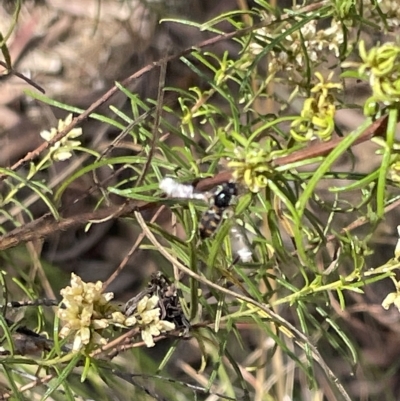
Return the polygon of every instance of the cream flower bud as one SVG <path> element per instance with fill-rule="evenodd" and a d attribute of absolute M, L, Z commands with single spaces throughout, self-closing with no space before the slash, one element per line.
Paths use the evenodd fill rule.
<path fill-rule="evenodd" d="M 398 228 L 397 229 L 399 238 L 396 245 L 394 253 L 395 258 L 398 259 L 400 258 L 400 225 L 396 227 Z"/>

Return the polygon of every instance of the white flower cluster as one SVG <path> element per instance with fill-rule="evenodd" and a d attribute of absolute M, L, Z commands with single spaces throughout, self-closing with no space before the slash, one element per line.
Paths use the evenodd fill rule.
<path fill-rule="evenodd" d="M 51 156 L 53 160 L 58 161 L 64 161 L 68 159 L 72 156 L 72 151 L 81 145 L 80 141 L 72 140 L 82 135 L 82 128 L 74 128 L 65 136 L 61 140 L 57 142 L 52 146 L 51 146 L 49 151 Z M 57 128 L 51 128 L 50 131 L 45 130 L 40 133 L 40 136 L 48 142 L 49 142 L 61 131 L 72 122 L 72 114 L 69 114 L 65 120 L 59 120 Z"/>
<path fill-rule="evenodd" d="M 89 345 L 103 345 L 107 343 L 106 339 L 102 337 L 101 333 L 104 328 L 108 327 L 110 311 L 109 302 L 113 297 L 113 293 L 102 293 L 102 282 L 98 281 L 95 283 L 86 283 L 78 276 L 72 273 L 71 278 L 71 285 L 61 290 L 63 309 L 59 308 L 58 315 L 61 321 L 64 325 L 59 334 L 62 339 L 70 335 L 74 335 L 73 350 L 77 351 Z"/>
<path fill-rule="evenodd" d="M 143 297 L 138 303 L 135 313 L 129 317 L 125 315 L 115 306 L 109 303 L 113 299 L 114 293 L 102 293 L 103 282 L 99 281 L 95 283 L 86 283 L 78 276 L 72 273 L 71 278 L 71 285 L 61 290 L 63 308 L 59 308 L 58 315 L 64 325 L 59 334 L 62 338 L 73 335 L 73 351 L 76 352 L 82 349 L 89 351 L 99 346 L 106 344 L 108 340 L 104 337 L 105 329 L 112 325 L 126 327 L 138 327 L 143 340 L 148 347 L 154 346 L 153 336 L 157 336 L 163 332 L 175 329 L 174 323 L 160 320 L 160 309 L 158 305 L 159 300 L 157 296 Z"/>
<path fill-rule="evenodd" d="M 327 50 L 333 51 L 337 57 L 339 54 L 339 46 L 343 43 L 344 39 L 342 28 L 340 23 L 333 19 L 329 28 L 323 29 L 317 31 L 317 20 L 310 21 L 298 30 L 287 36 L 279 43 L 280 50 L 272 50 L 269 54 L 271 59 L 269 65 L 269 80 L 273 78 L 277 72 L 282 71 L 290 72 L 288 77 L 298 82 L 298 78 L 304 76 L 304 67 L 308 61 L 312 64 L 318 64 L 322 61 Z M 289 22 L 280 28 L 280 32 L 272 33 L 266 28 L 262 28 L 256 31 L 256 42 L 251 43 L 249 49 L 255 55 L 259 54 L 274 38 L 279 36 L 288 30 L 291 26 Z M 306 49 L 307 54 L 303 53 Z"/>
<path fill-rule="evenodd" d="M 386 20 L 389 27 L 395 28 L 400 26 L 400 5 L 398 0 L 377 0 L 378 6 L 379 4 L 380 9 L 385 15 Z M 369 7 L 365 9 L 370 10 L 371 8 L 371 0 L 364 0 L 364 4 Z M 377 13 L 376 20 L 381 20 L 380 16 Z"/>
<path fill-rule="evenodd" d="M 126 321 L 132 326 L 136 325 L 140 327 L 141 336 L 147 347 L 151 347 L 155 345 L 153 337 L 159 335 L 164 332 L 170 331 L 175 329 L 175 324 L 171 322 L 163 320 L 160 320 L 160 309 L 158 306 L 159 300 L 158 296 L 154 295 L 150 297 L 145 295 L 138 303 L 135 313 L 127 318 Z"/>

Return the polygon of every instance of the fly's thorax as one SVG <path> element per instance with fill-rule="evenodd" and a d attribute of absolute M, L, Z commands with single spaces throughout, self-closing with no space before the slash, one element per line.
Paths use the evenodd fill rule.
<path fill-rule="evenodd" d="M 221 190 L 217 192 L 214 196 L 214 205 L 218 207 L 219 208 L 226 208 L 230 206 L 233 199 L 238 194 L 237 189 L 237 187 L 235 183 L 227 183 L 223 185 Z"/>

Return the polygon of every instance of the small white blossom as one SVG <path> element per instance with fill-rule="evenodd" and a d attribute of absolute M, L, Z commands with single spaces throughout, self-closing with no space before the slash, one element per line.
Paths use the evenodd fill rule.
<path fill-rule="evenodd" d="M 138 314 L 141 314 L 146 311 L 151 310 L 157 306 L 158 302 L 158 298 L 155 294 L 151 297 L 145 296 L 138 302 L 137 311 Z"/>
<path fill-rule="evenodd" d="M 175 324 L 171 322 L 163 320 L 160 320 L 158 323 L 159 329 L 161 332 L 170 331 L 175 329 Z"/>
<path fill-rule="evenodd" d="M 127 318 L 126 319 L 124 323 L 127 327 L 129 327 L 133 326 L 137 324 L 137 320 L 135 316 L 132 315 Z"/>
<path fill-rule="evenodd" d="M 155 345 L 153 337 L 159 335 L 163 332 L 169 331 L 175 329 L 175 324 L 171 322 L 160 320 L 160 309 L 158 306 L 159 299 L 155 294 L 151 297 L 145 295 L 138 303 L 134 316 L 135 316 L 135 323 L 141 327 L 141 336 L 147 347 L 151 347 Z M 127 321 L 133 317 L 130 316 Z"/>
<path fill-rule="evenodd" d="M 90 283 L 84 283 L 78 275 L 71 274 L 71 285 L 64 288 L 60 292 L 63 297 L 62 303 L 65 309 L 59 309 L 58 314 L 61 321 L 64 325 L 59 333 L 60 337 L 64 338 L 70 335 L 74 335 L 73 347 L 73 351 L 77 351 L 87 346 L 102 345 L 108 341 L 101 335 L 102 331 L 110 325 L 114 323 L 112 319 L 112 306 L 108 303 L 113 297 L 112 293 L 102 294 L 102 282 Z"/>
<path fill-rule="evenodd" d="M 397 229 L 399 238 L 396 245 L 394 253 L 395 258 L 398 259 L 400 258 L 400 225 L 396 227 L 398 228 Z"/>
<path fill-rule="evenodd" d="M 121 325 L 126 324 L 126 320 L 127 320 L 126 316 L 121 312 L 120 311 L 116 311 L 111 314 L 112 318 L 112 320 L 115 324 L 119 324 Z"/>
<path fill-rule="evenodd" d="M 160 310 L 159 308 L 155 308 L 155 309 L 143 311 L 140 315 L 142 320 L 142 324 L 147 325 L 148 325 L 152 322 L 157 320 L 158 319 L 160 314 Z"/>
<path fill-rule="evenodd" d="M 399 311 L 400 310 L 399 299 L 399 294 L 395 292 L 388 294 L 382 303 L 382 307 L 386 310 L 388 310 L 391 305 L 394 304 L 398 307 Z M 397 301 L 397 306 L 396 304 Z"/>
<path fill-rule="evenodd" d="M 400 8 L 398 0 L 378 0 L 378 3 L 381 10 L 385 15 L 385 18 L 389 27 L 396 27 L 400 26 Z M 369 7 L 366 11 L 371 11 L 369 9 L 372 3 L 368 3 Z"/>
<path fill-rule="evenodd" d="M 301 27 L 300 31 L 296 31 L 287 36 L 281 43 L 284 50 L 274 51 L 273 49 L 270 53 L 271 59 L 268 68 L 271 75 L 270 80 L 278 71 L 285 71 L 289 73 L 289 78 L 297 80 L 296 75 L 302 72 L 307 59 L 313 63 L 316 64 L 323 60 L 324 51 L 328 49 L 335 52 L 337 57 L 339 54 L 339 48 L 344 40 L 343 32 L 340 23 L 333 19 L 330 27 L 316 31 L 317 23 L 314 19 Z M 265 40 L 268 44 L 271 39 L 284 33 L 290 26 L 289 22 L 281 31 L 269 35 L 265 27 Z M 257 40 L 262 41 L 263 36 L 259 35 Z M 307 51 L 307 58 L 304 52 Z M 264 48 L 259 43 L 259 47 Z"/>
<path fill-rule="evenodd" d="M 153 336 L 150 330 L 150 326 L 146 328 L 142 329 L 141 334 L 142 339 L 145 343 L 148 348 L 152 347 L 156 344 L 155 343 L 153 339 Z"/>
<path fill-rule="evenodd" d="M 93 329 L 97 330 L 99 329 L 103 329 L 109 326 L 109 323 L 107 319 L 94 319 L 96 320 L 92 320 L 92 325 Z"/>
<path fill-rule="evenodd" d="M 50 147 L 50 153 L 52 157 L 55 161 L 63 161 L 69 159 L 72 155 L 73 150 L 81 145 L 81 142 L 79 141 L 72 140 L 82 135 L 82 128 L 74 128 L 68 133 L 60 140 Z M 40 136 L 45 140 L 49 142 L 61 131 L 72 122 L 72 114 L 69 114 L 65 120 L 59 120 L 57 128 L 51 128 L 50 131 L 44 130 L 40 132 Z"/>

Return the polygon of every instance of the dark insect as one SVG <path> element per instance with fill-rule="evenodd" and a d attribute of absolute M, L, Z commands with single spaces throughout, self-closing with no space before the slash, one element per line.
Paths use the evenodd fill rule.
<path fill-rule="evenodd" d="M 222 220 L 224 211 L 231 205 L 232 200 L 237 194 L 237 188 L 235 183 L 230 182 L 223 185 L 221 190 L 214 194 L 211 200 L 211 205 L 209 209 L 202 215 L 199 225 L 199 230 L 201 238 L 207 238 L 213 235 L 220 224 Z"/>
<path fill-rule="evenodd" d="M 209 238 L 215 233 L 223 218 L 225 210 L 231 206 L 233 198 L 239 194 L 235 183 L 231 182 L 223 184 L 221 188 L 213 193 L 203 192 L 196 192 L 195 186 L 188 184 L 183 184 L 176 181 L 172 178 L 167 177 L 161 180 L 159 187 L 169 198 L 176 198 L 202 200 L 209 203 L 209 207 L 207 211 L 203 213 L 199 223 L 199 234 L 202 239 Z M 252 261 L 252 251 L 245 230 L 240 228 L 234 223 L 230 230 L 230 236 L 234 252 L 241 261 L 246 263 Z"/>
<path fill-rule="evenodd" d="M 151 296 L 155 295 L 159 298 L 160 318 L 161 320 L 165 320 L 175 324 L 176 328 L 185 328 L 185 331 L 188 331 L 190 327 L 190 322 L 186 319 L 181 306 L 175 285 L 169 281 L 163 273 L 159 272 L 153 274 L 147 288 L 142 291 L 126 303 L 124 309 L 124 313 L 126 316 L 130 316 L 136 312 L 138 302 L 146 296 L 152 297 Z"/>

